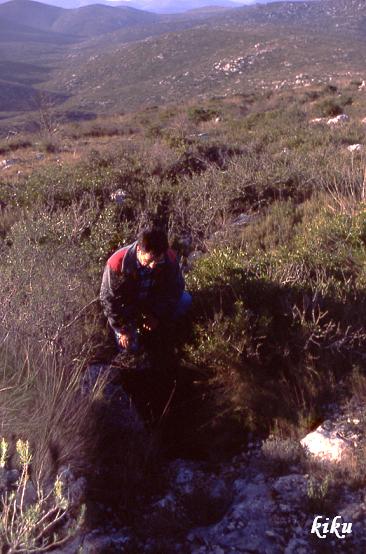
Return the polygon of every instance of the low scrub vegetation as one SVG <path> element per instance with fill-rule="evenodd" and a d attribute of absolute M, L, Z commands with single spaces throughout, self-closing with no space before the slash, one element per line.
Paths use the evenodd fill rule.
<path fill-rule="evenodd" d="M 47 165 L 15 183 L 2 176 L 0 216 L 1 281 L 1 423 L 5 437 L 20 436 L 30 440 L 39 468 L 48 464 L 50 454 L 60 464 L 73 460 L 80 447 L 81 413 L 74 407 L 81 374 L 107 336 L 97 300 L 100 278 L 106 258 L 118 247 L 133 240 L 139 228 L 151 220 L 166 227 L 189 270 L 185 281 L 194 298 L 192 335 L 184 347 L 183 362 L 200 370 L 210 402 L 209 427 L 222 430 L 223 438 L 235 426 L 242 438 L 246 432 L 287 434 L 296 438 L 318 423 L 330 401 L 347 399 L 361 381 L 357 370 L 366 354 L 364 315 L 366 307 L 366 216 L 363 154 L 347 152 L 345 145 L 365 139 L 362 125 L 352 122 L 337 129 L 310 126 L 311 102 L 316 102 L 323 115 L 334 115 L 335 106 L 351 107 L 349 101 L 340 100 L 334 91 L 319 91 L 300 101 L 295 97 L 286 108 L 271 98 L 271 110 L 263 98 L 251 101 L 249 115 L 236 102 L 199 106 L 172 110 L 159 120 L 159 110 L 144 115 L 137 138 L 92 151 L 79 162 Z M 73 131 L 75 137 L 128 135 L 132 130 L 95 127 L 89 123 L 87 127 Z M 310 496 L 315 497 L 325 491 L 315 487 Z M 193 251 L 198 261 L 186 260 Z M 212 121 L 220 112 L 220 121 Z"/>

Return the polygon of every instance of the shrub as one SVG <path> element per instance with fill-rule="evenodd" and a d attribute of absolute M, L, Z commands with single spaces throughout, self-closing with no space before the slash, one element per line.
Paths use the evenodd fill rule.
<path fill-rule="evenodd" d="M 325 93 L 330 93 L 334 94 L 338 91 L 338 87 L 336 85 L 328 84 L 324 86 L 323 91 Z"/>
<path fill-rule="evenodd" d="M 320 91 L 316 90 L 308 90 L 303 94 L 302 99 L 304 101 L 312 101 L 316 100 L 320 97 L 321 93 Z"/>
<path fill-rule="evenodd" d="M 365 258 L 364 240 L 365 234 L 365 214 L 361 212 L 358 216 L 354 217 L 346 215 L 334 214 L 327 210 L 323 210 L 319 215 L 311 220 L 304 220 L 294 240 L 293 247 L 293 260 L 306 265 L 310 271 L 309 276 L 313 275 L 318 287 L 322 288 L 323 292 L 330 292 L 329 287 L 333 290 L 333 294 L 340 295 L 345 295 L 353 286 L 354 281 L 361 272 Z"/>
<path fill-rule="evenodd" d="M 81 249 L 84 255 L 88 257 L 93 275 L 98 279 L 103 265 L 110 254 L 123 244 L 127 244 L 135 238 L 133 225 L 124 220 L 121 216 L 119 207 L 115 204 L 111 204 L 99 213 L 95 218 L 94 222 L 91 224 L 87 239 L 83 243 Z"/>
<path fill-rule="evenodd" d="M 206 239 L 212 235 L 215 231 L 219 230 L 228 218 L 229 210 L 232 201 L 233 191 L 231 190 L 230 182 L 222 175 L 218 174 L 216 168 L 211 165 L 209 169 L 198 176 L 182 176 L 177 183 L 172 200 L 170 217 L 172 233 L 176 234 L 189 236 L 198 247 L 202 245 Z"/>
<path fill-rule="evenodd" d="M 271 251 L 282 245 L 283 246 L 291 247 L 292 242 L 296 225 L 300 218 L 295 205 L 291 199 L 287 201 L 275 201 L 268 209 L 266 213 L 244 229 L 241 234 L 241 241 L 247 251 L 254 253 L 259 250 Z"/>
<path fill-rule="evenodd" d="M 32 456 L 30 450 L 29 442 L 18 439 L 16 449 L 19 458 L 20 470 L 20 475 L 14 491 L 3 493 L 0 526 L 0 537 L 3 550 L 9 551 L 13 553 L 40 553 L 62 545 L 70 538 L 81 525 L 84 515 L 84 507 L 80 506 L 78 517 L 69 522 L 67 530 L 61 528 L 66 522 L 69 506 L 69 500 L 63 490 L 61 477 L 57 476 L 53 488 L 46 494 L 40 485 L 34 487 L 29 480 L 29 473 Z M 7 456 L 8 443 L 2 438 L 1 445 L 2 468 Z M 25 501 L 31 485 L 36 495 L 33 502 Z"/>
<path fill-rule="evenodd" d="M 208 121 L 213 118 L 219 116 L 219 112 L 212 108 L 194 107 L 188 108 L 188 117 L 194 124 L 198 124 L 202 122 Z"/>
<path fill-rule="evenodd" d="M 60 151 L 60 147 L 58 141 L 55 141 L 53 137 L 52 139 L 44 140 L 40 143 L 40 149 L 48 153 L 56 153 Z"/>
<path fill-rule="evenodd" d="M 163 134 L 163 128 L 160 124 L 156 123 L 154 124 L 150 124 L 147 128 L 145 133 L 147 138 L 157 138 L 162 136 Z"/>
<path fill-rule="evenodd" d="M 93 288 L 88 279 L 88 272 L 91 265 L 87 258 L 80 255 L 79 241 L 82 241 L 85 230 L 91 226 L 95 218 L 93 206 L 87 203 L 73 204 L 68 210 L 52 213 L 30 214 L 14 224 L 6 238 L 12 246 L 7 249 L 5 266 L 1 278 L 2 299 L 1 316 L 9 329 L 18 329 L 33 340 L 46 342 L 57 334 L 67 323 L 71 321 L 82 307 L 91 301 Z M 78 339 L 75 334 L 75 342 L 69 336 L 69 347 L 76 346 Z"/>
<path fill-rule="evenodd" d="M 353 100 L 352 96 L 347 95 L 343 94 L 342 94 L 339 99 L 339 102 L 341 106 L 348 106 L 353 104 Z"/>
<path fill-rule="evenodd" d="M 329 116 L 333 117 L 339 115 L 343 113 L 343 106 L 340 101 L 332 98 L 327 98 L 318 102 L 317 107 L 316 105 L 319 115 L 325 117 Z"/>
<path fill-rule="evenodd" d="M 9 154 L 7 153 L 15 151 L 19 149 L 24 149 L 29 147 L 33 144 L 31 140 L 30 139 L 20 138 L 13 138 L 8 141 L 0 144 L 0 155 Z"/>
<path fill-rule="evenodd" d="M 278 472 L 288 470 L 289 466 L 295 464 L 304 463 L 306 458 L 304 451 L 299 441 L 295 438 L 283 438 L 271 436 L 262 443 L 262 450 L 263 454 L 270 463 L 271 468 L 276 470 Z"/>
<path fill-rule="evenodd" d="M 361 80 L 363 79 L 354 79 L 350 81 L 350 85 L 356 87 L 357 87 L 361 86 L 363 81 Z"/>
<path fill-rule="evenodd" d="M 307 497 L 308 505 L 307 507 L 310 512 L 318 514 L 321 513 L 328 513 L 332 514 L 334 510 L 334 485 L 329 474 L 319 478 L 312 476 L 309 478 L 307 486 Z"/>
<path fill-rule="evenodd" d="M 213 383 L 220 384 L 220 405 L 225 404 L 225 411 L 243 417 L 245 425 L 251 427 L 272 425 L 277 417 L 300 425 L 304 413 L 310 413 L 317 419 L 325 397 L 335 394 L 336 374 L 351 369 L 355 344 L 361 353 L 366 347 L 359 306 L 365 302 L 361 283 L 365 258 L 365 217 L 363 212 L 353 217 L 332 213 L 315 200 L 297 208 L 290 202 L 274 203 L 264 217 L 245 229 L 237 240 L 238 248 L 218 248 L 196 262 L 194 269 L 187 277 L 188 286 L 194 292 L 196 316 L 199 322 L 195 329 L 196 342 L 188 351 L 190 358 L 197 364 L 210 369 Z M 259 417 L 257 410 L 261 403 L 266 406 Z M 346 315 L 342 307 L 345 302 L 348 306 Z"/>

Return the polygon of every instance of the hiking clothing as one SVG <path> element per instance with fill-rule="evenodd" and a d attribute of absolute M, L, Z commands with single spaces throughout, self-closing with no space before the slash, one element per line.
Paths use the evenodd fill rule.
<path fill-rule="evenodd" d="M 187 291 L 183 291 L 183 292 L 172 314 L 170 314 L 169 321 L 173 323 L 184 317 L 190 309 L 192 304 L 192 297 Z M 120 345 L 119 338 L 120 340 L 120 333 L 114 330 L 114 333 L 117 344 L 118 350 L 123 353 L 126 350 L 133 353 L 138 352 L 139 348 L 139 336 L 136 327 L 131 327 L 129 330 L 131 337 L 131 342 L 130 346 L 126 349 Z"/>
<path fill-rule="evenodd" d="M 116 251 L 108 260 L 103 275 L 100 296 L 102 307 L 110 325 L 115 333 L 121 333 L 131 329 L 136 329 L 143 314 L 150 314 L 160 320 L 169 320 L 177 307 L 184 291 L 184 281 L 175 252 L 169 248 L 162 261 L 153 268 L 143 267 L 137 259 L 137 241 L 132 244 Z"/>

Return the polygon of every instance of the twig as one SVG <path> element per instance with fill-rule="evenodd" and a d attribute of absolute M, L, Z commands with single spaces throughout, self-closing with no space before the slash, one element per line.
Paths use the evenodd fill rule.
<path fill-rule="evenodd" d="M 158 424 L 161 422 L 168 410 L 175 392 L 177 384 L 177 382 L 175 379 L 174 384 L 174 385 L 168 400 L 161 415 L 159 419 Z"/>

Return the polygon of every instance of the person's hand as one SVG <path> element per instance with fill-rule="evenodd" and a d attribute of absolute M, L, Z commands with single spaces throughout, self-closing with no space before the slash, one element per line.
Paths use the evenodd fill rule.
<path fill-rule="evenodd" d="M 153 331 L 157 328 L 158 324 L 158 319 L 155 317 L 151 315 L 146 315 L 143 322 L 143 329 L 147 331 Z"/>
<path fill-rule="evenodd" d="M 119 337 L 119 342 L 120 346 L 126 349 L 129 347 L 132 339 L 131 333 L 121 333 Z"/>

